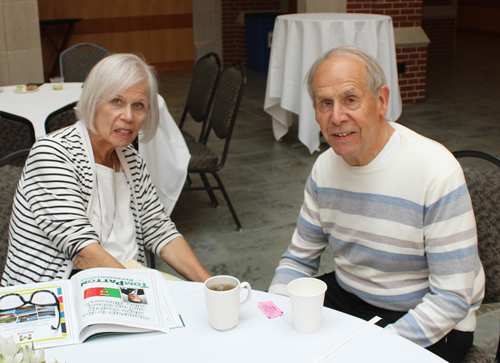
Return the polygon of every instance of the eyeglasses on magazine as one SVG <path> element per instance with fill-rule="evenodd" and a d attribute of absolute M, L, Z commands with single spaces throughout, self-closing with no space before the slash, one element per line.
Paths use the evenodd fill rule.
<path fill-rule="evenodd" d="M 0 311 L 3 311 L 15 309 L 22 307 L 23 305 L 30 304 L 36 306 L 56 306 L 58 314 L 57 323 L 57 327 L 51 326 L 52 330 L 57 330 L 60 325 L 60 309 L 59 302 L 56 295 L 52 291 L 46 290 L 38 290 L 32 294 L 29 300 L 27 300 L 22 296 L 20 294 L 16 293 L 7 294 L 0 296 Z"/>

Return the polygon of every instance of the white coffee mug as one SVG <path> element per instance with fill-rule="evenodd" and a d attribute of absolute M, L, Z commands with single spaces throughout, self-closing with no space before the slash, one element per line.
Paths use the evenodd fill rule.
<path fill-rule="evenodd" d="M 232 329 L 237 325 L 239 318 L 239 310 L 250 301 L 252 293 L 251 287 L 248 282 L 240 282 L 237 278 L 225 275 L 211 277 L 205 281 L 205 296 L 209 319 L 211 325 L 214 329 L 222 331 Z M 247 296 L 245 300 L 240 303 L 240 292 L 243 288 L 247 288 Z"/>

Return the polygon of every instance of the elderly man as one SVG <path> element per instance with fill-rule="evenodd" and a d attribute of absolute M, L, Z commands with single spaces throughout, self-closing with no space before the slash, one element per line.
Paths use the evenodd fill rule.
<path fill-rule="evenodd" d="M 311 67 L 307 81 L 317 120 L 324 137 L 331 147 L 317 159 L 305 188 L 305 196 L 291 244 L 281 259 L 269 291 L 287 295 L 286 285 L 293 279 L 315 275 L 318 270 L 321 255 L 329 243 L 333 251 L 336 271 L 317 277 L 328 284 L 324 305 L 367 320 L 377 315 L 383 318 L 379 325 L 428 349 L 450 362 L 460 362 L 472 345 L 476 321 L 475 314 L 484 294 L 484 273 L 478 254 L 475 222 L 471 202 L 460 165 L 446 148 L 396 123 L 388 123 L 385 118 L 390 93 L 382 69 L 375 59 L 359 47 L 344 46 L 329 51 Z"/>

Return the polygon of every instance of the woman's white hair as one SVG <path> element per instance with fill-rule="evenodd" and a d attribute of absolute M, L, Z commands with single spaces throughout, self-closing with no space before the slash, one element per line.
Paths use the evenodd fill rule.
<path fill-rule="evenodd" d="M 147 89 L 148 111 L 143 125 L 141 131 L 142 134 L 141 141 L 147 142 L 154 136 L 157 130 L 159 122 L 158 89 L 156 74 L 153 69 L 137 56 L 132 54 L 114 54 L 103 59 L 92 68 L 84 83 L 81 97 L 76 106 L 76 111 L 78 119 L 83 121 L 87 128 L 96 134 L 98 133 L 94 124 L 96 113 L 99 106 L 108 99 L 112 99 L 118 94 L 142 82 L 146 83 Z"/>
<path fill-rule="evenodd" d="M 381 86 L 386 85 L 386 78 L 382 68 L 376 59 L 366 51 L 356 46 L 341 46 L 336 48 L 335 48 L 328 51 L 322 56 L 315 61 L 307 73 L 305 81 L 306 81 L 309 94 L 313 102 L 315 102 L 314 77 L 318 67 L 323 61 L 340 56 L 347 56 L 359 60 L 365 64 L 367 72 L 367 85 L 374 98 L 377 99 L 379 95 L 379 90 Z"/>

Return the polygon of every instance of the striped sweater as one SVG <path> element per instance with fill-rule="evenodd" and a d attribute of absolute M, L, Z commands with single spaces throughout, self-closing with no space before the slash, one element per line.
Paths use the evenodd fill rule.
<path fill-rule="evenodd" d="M 484 296 L 484 274 L 478 254 L 475 221 L 471 203 L 461 166 L 443 146 L 395 123 L 394 126 L 401 136 L 402 144 L 396 154 L 382 162 L 361 167 L 351 167 L 330 149 L 318 157 L 305 188 L 305 196 L 291 244 L 281 259 L 269 291 L 286 295 L 286 284 L 295 278 L 311 276 L 318 272 L 321 254 L 328 244 L 333 248 L 337 281 L 347 291 L 375 306 L 396 311 L 408 312 L 399 320 L 385 328 L 423 346 L 433 345 L 452 329 L 474 331 L 476 324 L 475 313 Z"/>
<path fill-rule="evenodd" d="M 87 208 L 93 195 L 94 181 L 94 165 L 92 150 L 86 150 L 85 134 L 87 130 L 81 126 L 71 126 L 46 136 L 35 143 L 28 158 L 15 195 L 9 229 L 9 247 L 5 269 L 2 279 L 1 285 L 6 286 L 64 278 L 72 267 L 71 261 L 81 249 L 92 243 L 99 243 L 100 239 L 90 223 L 87 212 Z M 131 197 L 130 206 L 135 224 L 136 240 L 139 249 L 138 262 L 145 265 L 145 248 L 159 255 L 161 248 L 176 237 L 180 236 L 171 220 L 163 211 L 163 207 L 157 196 L 144 162 L 133 148 L 129 147 L 116 150 L 127 176 Z"/>

